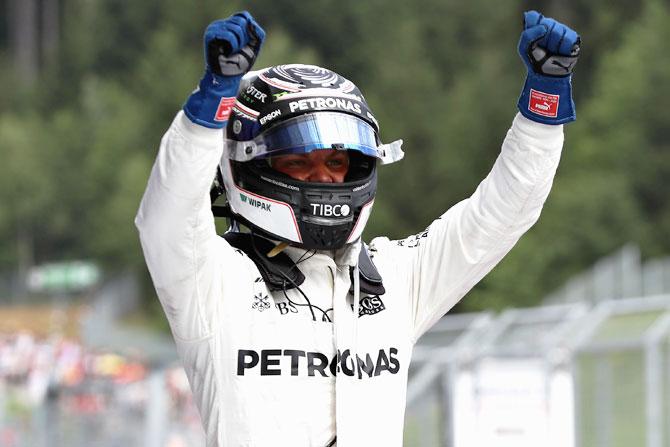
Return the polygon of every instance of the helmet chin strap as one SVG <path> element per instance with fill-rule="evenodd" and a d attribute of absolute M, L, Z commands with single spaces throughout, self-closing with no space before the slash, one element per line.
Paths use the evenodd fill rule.
<path fill-rule="evenodd" d="M 230 232 L 239 232 L 240 230 L 239 224 L 236 219 L 230 218 L 230 223 L 229 227 L 227 231 Z"/>
<path fill-rule="evenodd" d="M 285 248 L 289 246 L 289 242 L 280 242 L 280 243 L 276 245 L 273 249 L 269 251 L 266 255 L 268 258 L 272 258 L 282 252 Z"/>

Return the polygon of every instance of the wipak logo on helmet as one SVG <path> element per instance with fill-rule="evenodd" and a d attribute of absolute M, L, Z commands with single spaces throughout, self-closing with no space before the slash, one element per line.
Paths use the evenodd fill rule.
<path fill-rule="evenodd" d="M 243 203 L 246 203 L 254 207 L 259 208 L 265 211 L 271 211 L 271 204 L 258 200 L 252 197 L 248 197 L 248 196 L 242 193 L 240 193 L 240 198 Z"/>

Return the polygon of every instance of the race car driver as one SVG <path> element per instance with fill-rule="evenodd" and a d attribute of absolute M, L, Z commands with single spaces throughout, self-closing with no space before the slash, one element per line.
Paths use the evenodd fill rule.
<path fill-rule="evenodd" d="M 331 70 L 297 63 L 250 72 L 266 34 L 247 11 L 212 23 L 204 33 L 206 73 L 164 136 L 136 220 L 148 268 L 169 323 L 202 418 L 208 446 L 401 446 L 406 384 L 412 349 L 418 338 L 485 276 L 538 218 L 552 183 L 563 143 L 563 124 L 576 119 L 571 92 L 571 74 L 579 53 L 580 39 L 573 30 L 532 10 L 524 14 L 524 27 L 517 49 L 529 72 L 518 103 L 519 109 L 492 170 L 472 195 L 438 217 L 426 230 L 400 241 L 378 236 L 365 246 L 360 239 L 376 195 L 376 167 L 402 159 L 401 142 L 382 143 L 377 121 L 356 85 Z M 228 216 L 232 229 L 222 237 L 216 235 L 211 204 L 225 197 L 226 205 L 216 213 Z"/>

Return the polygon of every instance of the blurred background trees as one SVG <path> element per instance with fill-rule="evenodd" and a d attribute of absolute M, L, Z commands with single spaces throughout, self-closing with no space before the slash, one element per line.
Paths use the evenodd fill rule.
<path fill-rule="evenodd" d="M 35 263 L 84 258 L 100 261 L 108 271 L 130 268 L 145 271 L 133 220 L 162 134 L 199 78 L 203 69 L 201 35 L 208 22 L 244 8 L 252 12 L 269 34 L 256 67 L 295 62 L 323 64 L 357 82 L 380 120 L 384 140 L 405 139 L 406 160 L 381 171 L 379 195 L 365 238 L 381 234 L 400 238 L 420 231 L 447 208 L 469 195 L 491 167 L 513 116 L 526 70 L 516 54 L 522 11 L 534 8 L 571 25 L 582 35 L 583 52 L 573 80 L 579 121 L 567 126 L 563 160 L 541 220 L 506 258 L 458 307 L 462 310 L 532 305 L 572 275 L 628 241 L 639 243 L 646 257 L 670 253 L 670 197 L 667 184 L 670 177 L 670 115 L 665 109 L 670 93 L 670 62 L 665 45 L 670 39 L 668 2 L 660 0 L 627 1 L 623 0 L 511 2 L 426 0 L 414 3 L 396 0 L 290 2 L 285 0 L 218 1 L 154 0 L 135 2 L 112 0 L 0 0 L 0 83 L 0 271 L 24 272 Z"/>

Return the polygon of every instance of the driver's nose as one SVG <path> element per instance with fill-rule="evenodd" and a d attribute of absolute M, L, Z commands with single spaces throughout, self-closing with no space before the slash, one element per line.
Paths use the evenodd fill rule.
<path fill-rule="evenodd" d="M 333 183 L 334 180 L 330 172 L 326 166 L 318 163 L 314 165 L 307 178 L 307 181 L 311 182 L 326 183 Z"/>

